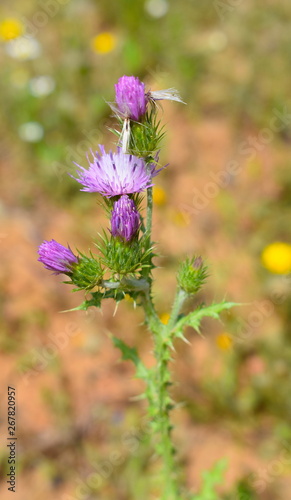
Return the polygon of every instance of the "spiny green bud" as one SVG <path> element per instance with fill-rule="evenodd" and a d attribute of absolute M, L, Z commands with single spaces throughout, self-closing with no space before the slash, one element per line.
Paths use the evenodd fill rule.
<path fill-rule="evenodd" d="M 179 286 L 189 295 L 197 293 L 201 288 L 205 281 L 208 275 L 207 267 L 204 263 L 202 258 L 199 256 L 191 259 L 187 258 L 182 264 L 181 262 L 177 278 Z"/>
<path fill-rule="evenodd" d="M 74 266 L 71 278 L 72 283 L 79 287 L 76 289 L 80 289 L 90 290 L 97 286 L 101 284 L 103 277 L 103 271 L 99 261 L 96 260 L 93 256 L 89 257 L 82 254 L 81 253 L 77 264 Z"/>
<path fill-rule="evenodd" d="M 139 239 L 135 238 L 129 242 L 122 241 L 118 238 L 110 237 L 109 239 L 106 234 L 103 239 L 103 243 L 97 246 L 103 255 L 102 262 L 105 267 L 112 272 L 112 277 L 130 275 L 132 276 L 141 271 L 144 267 L 149 265 L 149 260 L 151 249 L 146 248 L 146 239 L 143 237 Z"/>
<path fill-rule="evenodd" d="M 131 131 L 129 147 L 129 152 L 134 155 L 138 156 L 147 157 L 151 155 L 158 149 L 160 141 L 164 135 L 159 122 L 157 123 L 154 113 L 148 113 L 142 123 L 132 122 L 131 127 Z"/>

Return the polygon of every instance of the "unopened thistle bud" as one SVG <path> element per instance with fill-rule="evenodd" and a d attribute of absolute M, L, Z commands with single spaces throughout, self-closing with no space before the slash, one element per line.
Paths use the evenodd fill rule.
<path fill-rule="evenodd" d="M 126 195 L 122 195 L 114 204 L 111 219 L 111 232 L 114 237 L 118 237 L 129 242 L 136 234 L 139 228 L 140 224 L 140 216 L 138 211 L 133 200 Z"/>
<path fill-rule="evenodd" d="M 207 270 L 207 266 L 203 262 L 201 256 L 190 259 L 186 259 L 186 261 L 181 264 L 178 273 L 178 284 L 187 294 L 191 295 L 196 293 L 200 290 L 206 279 L 208 275 Z"/>
<path fill-rule="evenodd" d="M 71 274 L 74 267 L 78 262 L 78 257 L 74 255 L 70 248 L 66 247 L 52 239 L 51 241 L 44 241 L 40 246 L 38 251 L 39 255 L 39 260 L 45 267 L 45 268 L 54 272 L 54 274 Z"/>
<path fill-rule="evenodd" d="M 117 81 L 119 82 L 115 85 L 116 97 L 116 101 L 117 109 L 121 117 L 130 119 L 135 121 L 139 121 L 145 113 L 147 104 L 147 98 L 145 94 L 145 87 L 144 83 L 139 80 L 139 78 L 132 76 L 123 76 Z"/>

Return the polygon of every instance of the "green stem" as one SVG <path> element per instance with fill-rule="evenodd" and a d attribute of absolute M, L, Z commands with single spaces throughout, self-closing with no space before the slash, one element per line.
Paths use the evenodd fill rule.
<path fill-rule="evenodd" d="M 143 294 L 142 300 L 142 304 L 145 312 L 146 317 L 146 321 L 150 329 L 154 335 L 154 337 L 159 334 L 160 331 L 163 326 L 157 314 L 153 303 L 151 297 L 151 289 L 149 288 L 147 292 Z"/>
<path fill-rule="evenodd" d="M 187 297 L 187 293 L 183 290 L 180 288 L 178 288 L 172 308 L 171 314 L 168 322 L 166 330 L 167 330 L 167 334 L 170 334 L 172 329 L 175 325 L 178 318 L 180 312 Z"/>
<path fill-rule="evenodd" d="M 152 220 L 153 202 L 153 200 L 152 187 L 149 187 L 147 190 L 147 214 L 146 229 L 146 233 L 149 239 L 150 242 L 151 240 Z"/>
<path fill-rule="evenodd" d="M 147 251 L 151 249 L 152 242 L 151 241 L 152 220 L 153 202 L 152 191 L 152 187 L 151 187 L 147 189 L 147 208 L 145 238 L 145 247 Z M 151 250 L 150 253 L 148 257 L 148 267 L 144 268 L 142 275 L 151 283 L 151 279 L 150 274 L 151 276 L 152 262 L 153 254 Z"/>
<path fill-rule="evenodd" d="M 142 303 L 145 311 L 146 321 L 153 334 L 154 340 L 154 350 L 156 362 L 151 383 L 154 390 L 153 399 L 149 397 L 149 414 L 152 420 L 153 429 L 157 437 L 157 441 L 155 444 L 156 452 L 162 458 L 163 480 L 163 490 L 161 500 L 178 500 L 180 499 L 175 452 L 171 437 L 171 433 L 172 427 L 170 421 L 170 412 L 173 407 L 172 401 L 168 393 L 169 386 L 171 385 L 169 365 L 172 346 L 171 331 L 175 324 L 180 311 L 187 294 L 180 289 L 178 289 L 174 302 L 170 319 L 167 325 L 162 324 L 158 316 L 151 298 L 151 281 L 148 274 L 146 273 L 149 285 L 149 289 L 142 294 Z M 148 249 L 151 245 L 152 216 L 153 206 L 152 188 L 147 188 L 147 211 L 146 232 Z"/>
<path fill-rule="evenodd" d="M 156 418 L 156 422 L 159 433 L 160 445 L 156 446 L 161 455 L 163 460 L 163 471 L 164 479 L 162 500 L 178 500 L 179 496 L 179 492 L 176 469 L 178 468 L 175 459 L 175 451 L 171 436 L 172 426 L 170 422 L 170 412 L 173 406 L 172 402 L 168 394 L 168 389 L 171 384 L 169 368 L 168 364 L 170 359 L 170 349 L 168 344 L 161 339 L 156 346 L 155 353 L 157 364 L 157 379 L 156 377 L 157 384 L 158 406 Z"/>
<path fill-rule="evenodd" d="M 153 402 L 149 401 L 149 412 L 152 419 L 153 429 L 157 436 L 157 441 L 155 444 L 156 452 L 162 458 L 163 478 L 163 491 L 161 500 L 179 500 L 179 490 L 176 469 L 175 452 L 171 437 L 171 433 L 172 427 L 170 421 L 170 412 L 173 406 L 167 390 L 171 384 L 170 379 L 169 362 L 171 358 L 171 343 L 168 333 L 167 326 L 163 325 L 159 319 L 156 312 L 149 292 L 143 296 L 143 304 L 146 316 L 146 321 L 154 336 L 155 347 L 154 350 L 157 363 L 155 369 L 154 377 L 155 397 Z"/>

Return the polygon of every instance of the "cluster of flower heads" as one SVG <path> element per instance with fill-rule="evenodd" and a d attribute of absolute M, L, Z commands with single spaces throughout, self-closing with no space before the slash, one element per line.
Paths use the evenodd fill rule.
<path fill-rule="evenodd" d="M 158 155 L 153 156 L 154 151 L 146 158 L 136 155 L 130 154 L 129 149 L 131 135 L 131 122 L 143 124 L 149 107 L 153 108 L 157 100 L 166 99 L 182 102 L 176 90 L 170 89 L 159 92 L 146 91 L 144 83 L 134 76 L 122 76 L 115 86 L 115 103 L 110 105 L 114 112 L 123 122 L 122 131 L 120 135 L 120 147 L 117 148 L 117 152 L 106 152 L 104 146 L 100 145 L 100 152 L 91 152 L 92 158 L 88 157 L 89 169 L 78 165 L 77 176 L 73 178 L 82 185 L 82 191 L 99 193 L 108 200 L 112 198 L 111 209 L 111 237 L 118 239 L 126 245 L 133 240 L 137 240 L 141 224 L 141 218 L 136 205 L 136 195 L 153 186 L 153 179 L 161 169 L 157 169 Z M 44 241 L 39 248 L 39 260 L 50 270 L 57 274 L 64 273 L 71 276 L 75 268 L 80 262 L 80 257 L 75 256 L 69 248 L 63 246 L 55 241 Z"/>

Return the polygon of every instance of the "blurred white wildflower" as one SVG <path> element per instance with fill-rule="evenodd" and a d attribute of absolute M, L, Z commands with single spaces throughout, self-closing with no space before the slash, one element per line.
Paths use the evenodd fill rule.
<path fill-rule="evenodd" d="M 47 76 L 43 75 L 44 76 L 40 76 L 32 78 L 29 82 L 29 89 L 31 94 L 35 97 L 42 97 L 46 96 L 50 94 L 54 91 L 55 87 L 55 81 L 51 76 Z"/>
<path fill-rule="evenodd" d="M 149 15 L 150 15 L 155 18 L 160 18 L 164 16 L 168 11 L 169 7 L 167 0 L 148 0 L 145 4 L 145 9 Z"/>
<path fill-rule="evenodd" d="M 26 122 L 19 127 L 19 135 L 21 139 L 27 142 L 31 142 L 33 143 L 38 142 L 43 138 L 44 132 L 42 125 L 37 122 Z"/>
<path fill-rule="evenodd" d="M 5 50 L 10 57 L 20 60 L 31 60 L 37 58 L 41 53 L 41 45 L 36 39 L 32 38 L 20 37 L 5 44 Z"/>

